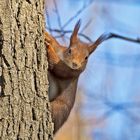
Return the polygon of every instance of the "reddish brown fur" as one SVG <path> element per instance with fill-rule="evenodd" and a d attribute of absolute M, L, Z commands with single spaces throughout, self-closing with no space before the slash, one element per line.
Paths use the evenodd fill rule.
<path fill-rule="evenodd" d="M 104 41 L 113 37 L 135 42 L 139 42 L 139 40 L 135 40 L 130 38 L 122 37 L 122 36 L 110 33 L 108 34 L 102 34 L 94 43 L 90 45 L 82 42 L 77 38 L 78 31 L 80 27 L 80 21 L 78 21 L 71 36 L 70 40 L 70 44 L 69 48 L 67 48 L 59 44 L 52 36 L 47 33 L 45 33 L 45 37 L 48 55 L 49 69 L 48 75 L 50 84 L 49 92 L 49 96 L 51 104 L 52 118 L 53 118 L 54 126 L 54 133 L 62 126 L 67 119 L 69 115 L 74 104 L 77 86 L 78 79 L 80 75 L 84 70 L 86 66 L 89 55 L 96 49 L 98 45 L 99 45 Z"/>
<path fill-rule="evenodd" d="M 67 119 L 70 113 L 75 101 L 76 90 L 77 88 L 77 84 L 79 76 L 84 70 L 86 66 L 87 62 L 87 58 L 89 54 L 88 47 L 88 45 L 82 43 L 78 40 L 77 35 L 79 28 L 80 24 L 76 24 L 74 31 L 71 37 L 70 44 L 69 48 L 64 47 L 59 44 L 54 38 L 47 33 L 45 33 L 45 37 L 48 55 L 49 69 L 49 80 L 50 84 L 49 93 L 49 97 L 51 102 L 51 106 L 52 116 L 54 124 L 54 134 L 60 128 Z"/>

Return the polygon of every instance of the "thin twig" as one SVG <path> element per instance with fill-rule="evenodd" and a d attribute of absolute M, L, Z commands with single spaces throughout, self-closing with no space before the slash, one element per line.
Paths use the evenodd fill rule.
<path fill-rule="evenodd" d="M 83 37 L 88 41 L 90 42 L 88 43 L 93 43 L 92 39 L 84 34 L 82 33 L 78 33 L 79 36 Z"/>
<path fill-rule="evenodd" d="M 82 33 L 80 33 L 77 35 L 84 37 L 89 43 L 93 43 L 92 39 L 89 38 L 89 37 Z M 63 36 L 66 34 L 74 32 L 71 30 L 66 30 L 62 32 L 64 33 L 58 36 L 55 36 L 55 38 L 61 38 L 63 34 Z M 48 29 L 51 30 L 53 32 L 60 33 L 62 31 L 58 29 Z"/>
<path fill-rule="evenodd" d="M 55 8 L 55 12 L 57 16 L 57 19 L 59 27 L 61 30 L 62 32 L 63 30 L 61 22 L 61 19 L 57 5 L 56 0 L 53 0 Z"/>
<path fill-rule="evenodd" d="M 133 39 L 133 38 L 126 37 L 118 34 L 112 33 L 105 33 L 101 35 L 94 43 L 95 44 L 101 44 L 103 42 L 112 38 L 116 38 L 132 42 L 136 43 L 140 43 L 140 38 Z M 82 33 L 79 33 L 78 35 L 83 37 L 88 41 L 91 43 L 93 43 L 92 39 L 89 38 L 89 37 Z M 53 32 L 59 33 L 62 31 L 58 29 L 53 29 L 49 28 L 50 31 Z M 64 35 L 68 33 L 72 33 L 74 31 L 70 30 L 64 30 L 62 35 L 64 36 Z M 54 36 L 57 38 L 61 38 L 62 36 L 60 35 L 58 36 Z"/>
<path fill-rule="evenodd" d="M 67 26 L 77 17 L 90 5 L 91 5 L 93 1 L 91 2 L 86 5 L 84 3 L 83 7 L 78 10 L 77 13 L 70 18 L 68 20 L 62 27 L 63 29 Z"/>
<path fill-rule="evenodd" d="M 92 21 L 92 20 L 91 18 L 81 30 L 80 33 L 82 33 L 88 28 Z"/>
<path fill-rule="evenodd" d="M 116 38 L 128 41 L 136 43 L 140 43 L 140 38 L 135 39 L 123 36 L 118 34 L 112 33 L 105 33 L 103 34 L 96 40 L 94 44 L 100 45 L 98 44 L 100 44 L 106 40 L 113 38 Z"/>
<path fill-rule="evenodd" d="M 63 41 L 65 42 L 65 40 L 63 34 L 63 28 L 61 23 L 61 19 L 57 5 L 56 0 L 53 0 L 55 8 L 55 12 L 57 17 L 58 24 L 61 32 L 60 33 L 61 36 Z"/>
<path fill-rule="evenodd" d="M 49 31 L 52 35 L 52 33 L 51 30 L 48 29 L 51 29 L 51 25 L 50 19 L 48 11 L 47 4 L 46 5 L 45 11 L 46 13 L 46 19 L 48 26 L 48 28 L 46 27 Z"/>

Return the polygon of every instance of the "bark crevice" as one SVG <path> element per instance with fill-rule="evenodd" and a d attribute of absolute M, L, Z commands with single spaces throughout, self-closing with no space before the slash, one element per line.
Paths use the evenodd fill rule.
<path fill-rule="evenodd" d="M 43 14 L 44 10 L 44 0 L 33 1 L 31 0 L 21 1 L 23 0 L 1 0 L 0 3 L 0 139 L 3 140 L 51 140 L 53 132 L 52 131 L 52 123 L 47 92 L 48 92 L 47 65 L 46 50 L 44 44 L 44 35 L 43 31 L 45 26 L 44 25 L 44 18 Z"/>

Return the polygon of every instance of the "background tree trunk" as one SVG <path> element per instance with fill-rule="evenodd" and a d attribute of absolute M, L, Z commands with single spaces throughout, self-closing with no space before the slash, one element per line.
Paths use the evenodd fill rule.
<path fill-rule="evenodd" d="M 48 89 L 47 70 L 47 65 L 46 52 L 44 44 L 44 37 L 43 33 L 44 25 L 44 0 L 1 0 L 0 3 L 0 85 L 0 140 L 48 140 L 52 139 L 52 124 L 47 93 Z"/>

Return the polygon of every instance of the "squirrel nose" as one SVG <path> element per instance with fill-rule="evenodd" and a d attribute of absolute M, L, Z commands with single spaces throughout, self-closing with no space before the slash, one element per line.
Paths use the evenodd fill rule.
<path fill-rule="evenodd" d="M 77 67 L 78 65 L 74 62 L 72 63 L 73 67 Z"/>

